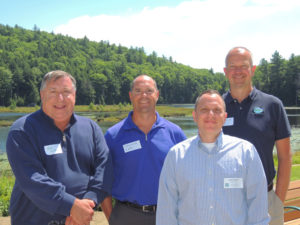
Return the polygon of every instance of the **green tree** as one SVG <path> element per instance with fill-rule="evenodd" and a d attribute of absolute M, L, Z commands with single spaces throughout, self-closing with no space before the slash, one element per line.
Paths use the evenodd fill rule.
<path fill-rule="evenodd" d="M 3 105 L 7 106 L 10 104 L 10 100 L 12 97 L 12 74 L 10 70 L 6 68 L 2 67 L 0 67 L 0 104 Z"/>

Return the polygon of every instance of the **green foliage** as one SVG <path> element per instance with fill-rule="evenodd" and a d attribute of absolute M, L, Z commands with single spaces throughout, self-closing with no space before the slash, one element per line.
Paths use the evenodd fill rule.
<path fill-rule="evenodd" d="M 196 69 L 174 62 L 172 58 L 158 57 L 156 51 L 147 56 L 143 48 L 134 47 L 128 48 L 111 44 L 107 41 L 93 42 L 86 37 L 79 39 L 40 31 L 39 29 L 27 30 L 18 26 L 12 27 L 0 25 L 0 106 L 10 106 L 10 99 L 16 99 L 16 106 L 25 106 L 33 103 L 40 104 L 39 88 L 42 78 L 49 70 L 60 69 L 70 73 L 77 79 L 77 90 L 76 103 L 80 105 L 88 105 L 91 101 L 95 104 L 108 105 L 123 103 L 119 107 L 122 111 L 125 104 L 130 102 L 128 94 L 132 80 L 138 75 L 147 74 L 156 80 L 160 93 L 159 103 L 193 103 L 200 92 L 208 88 L 214 88 L 221 92 L 225 91 L 226 85 L 225 76 L 221 73 L 214 74 L 212 70 L 202 69 Z"/>
<path fill-rule="evenodd" d="M 12 190 L 14 184 L 14 180 L 15 180 L 13 175 L 9 164 L 7 158 L 6 154 L 0 154 L 0 216 L 8 216 L 9 214 L 9 210 L 8 212 L 9 206 L 9 202 Z"/>
<path fill-rule="evenodd" d="M 95 106 L 93 102 L 92 101 L 89 105 L 89 109 L 90 111 L 94 111 L 96 107 Z"/>
<path fill-rule="evenodd" d="M 300 80 L 300 56 L 296 56 L 292 54 L 289 60 L 285 60 L 280 56 L 279 52 L 275 51 L 270 61 L 270 63 L 264 59 L 262 59 L 258 67 L 257 67 L 253 81 L 254 85 L 265 92 L 276 96 L 280 98 L 283 102 L 285 106 L 292 106 L 300 104 L 299 96 Z"/>
<path fill-rule="evenodd" d="M 12 190 L 14 183 L 14 178 L 12 177 L 0 176 L 0 215 L 3 216 L 8 216 L 9 214 L 9 203 Z"/>
<path fill-rule="evenodd" d="M 292 167 L 291 176 L 290 180 L 292 181 L 297 180 L 299 180 L 300 178 L 300 165 L 296 165 Z"/>
<path fill-rule="evenodd" d="M 9 107 L 11 110 L 15 110 L 17 105 L 16 101 L 13 99 L 12 98 L 11 103 Z"/>
<path fill-rule="evenodd" d="M 155 51 L 147 55 L 142 47 L 128 48 L 111 44 L 107 41 L 93 42 L 86 37 L 79 39 L 40 31 L 39 29 L 27 30 L 18 26 L 12 27 L 0 25 L 0 106 L 7 106 L 11 105 L 11 99 L 16 99 L 16 106 L 25 106 L 33 103 L 40 104 L 39 88 L 43 75 L 51 70 L 58 69 L 64 70 L 72 74 L 77 79 L 77 93 L 76 100 L 78 105 L 86 105 L 91 102 L 102 105 L 109 104 L 130 103 L 128 94 L 132 80 L 139 74 L 147 74 L 155 79 L 160 92 L 159 103 L 193 103 L 200 92 L 209 89 L 215 89 L 223 94 L 228 88 L 228 83 L 223 73 L 216 73 L 211 69 L 196 69 L 174 62 L 172 57 L 159 57 Z M 284 60 L 276 50 L 269 61 L 262 59 L 256 70 L 253 82 L 256 87 L 281 99 L 285 106 L 300 105 L 300 56 L 291 55 L 289 60 Z"/>

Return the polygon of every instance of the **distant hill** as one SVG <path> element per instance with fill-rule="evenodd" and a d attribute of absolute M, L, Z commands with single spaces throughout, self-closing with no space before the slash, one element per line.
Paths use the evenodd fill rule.
<path fill-rule="evenodd" d="M 48 71 L 59 69 L 70 73 L 77 79 L 77 104 L 81 105 L 96 104 L 115 104 L 129 102 L 128 93 L 131 81 L 139 74 L 147 74 L 156 80 L 160 93 L 159 103 L 193 103 L 200 92 L 209 89 L 215 89 L 222 93 L 229 88 L 223 73 L 214 73 L 212 69 L 195 69 L 185 65 L 174 62 L 172 58 L 160 57 L 154 52 L 147 55 L 142 47 L 135 47 L 127 48 L 120 45 L 111 44 L 107 41 L 94 42 L 85 37 L 81 39 L 77 39 L 70 37 L 41 31 L 36 27 L 31 31 L 18 26 L 12 27 L 0 24 L 0 105 L 8 106 L 13 103 L 21 106 L 40 103 L 39 92 L 39 86 L 42 78 Z M 288 105 L 294 105 L 297 94 L 297 86 L 295 80 L 300 73 L 299 64 L 299 56 L 292 55 L 289 61 L 282 59 L 278 52 L 274 52 L 274 62 L 269 63 L 264 59 L 259 67 L 254 81 L 255 85 L 268 92 L 278 96 Z"/>
<path fill-rule="evenodd" d="M 39 103 L 39 86 L 43 75 L 52 70 L 60 69 L 71 73 L 76 79 L 78 83 L 77 90 L 77 104 L 89 104 L 92 102 L 96 104 L 115 104 L 129 102 L 128 95 L 130 83 L 137 75 L 146 74 L 154 78 L 157 82 L 160 92 L 160 103 L 190 103 L 194 101 L 198 93 L 208 88 L 213 88 L 223 92 L 225 85 L 225 79 L 223 74 L 214 74 L 212 70 L 204 69 L 194 69 L 188 66 L 173 62 L 172 58 L 160 57 L 154 52 L 147 56 L 143 48 L 127 48 L 120 45 L 111 44 L 107 41 L 94 42 L 87 39 L 89 38 L 77 39 L 66 36 L 43 32 L 36 28 L 33 30 L 27 30 L 17 26 L 13 28 L 8 26 L 0 25 L 0 105 L 9 105 L 12 98 L 19 105 L 26 105 L 34 103 Z"/>

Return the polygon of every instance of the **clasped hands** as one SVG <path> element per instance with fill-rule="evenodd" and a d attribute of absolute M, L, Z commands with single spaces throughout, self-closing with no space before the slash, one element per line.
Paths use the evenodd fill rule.
<path fill-rule="evenodd" d="M 93 208 L 95 207 L 95 202 L 89 199 L 75 199 L 74 203 L 71 209 L 70 216 L 67 217 L 65 223 L 65 225 L 89 225 L 93 218 L 94 212 Z"/>

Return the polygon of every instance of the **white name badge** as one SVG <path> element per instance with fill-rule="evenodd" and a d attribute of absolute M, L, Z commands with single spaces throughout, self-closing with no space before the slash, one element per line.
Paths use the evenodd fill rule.
<path fill-rule="evenodd" d="M 137 150 L 142 148 L 139 140 L 136 141 L 132 142 L 131 142 L 123 145 L 124 152 L 127 153 L 132 151 Z"/>
<path fill-rule="evenodd" d="M 234 124 L 234 117 L 229 117 L 231 118 L 226 118 L 225 122 L 223 126 L 233 126 Z"/>
<path fill-rule="evenodd" d="M 224 188 L 243 188 L 243 179 L 241 178 L 224 178 Z"/>
<path fill-rule="evenodd" d="M 62 153 L 62 149 L 60 144 L 54 144 L 50 145 L 44 146 L 44 148 L 46 155 L 47 155 L 61 154 Z"/>

